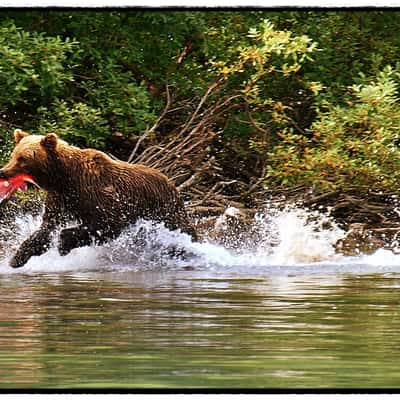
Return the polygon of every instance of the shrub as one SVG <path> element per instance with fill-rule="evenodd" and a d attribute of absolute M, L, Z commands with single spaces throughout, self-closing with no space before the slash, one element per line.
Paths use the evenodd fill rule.
<path fill-rule="evenodd" d="M 320 110 L 317 119 L 311 127 L 309 137 L 297 135 L 289 131 L 283 133 L 283 142 L 274 147 L 270 155 L 270 163 L 267 174 L 267 183 L 295 185 L 302 183 L 315 187 L 317 191 L 323 190 L 354 187 L 367 188 L 372 187 L 376 190 L 392 189 L 400 179 L 400 152 L 399 148 L 400 106 L 398 99 L 398 86 L 396 80 L 400 73 L 388 66 L 374 78 L 359 77 L 362 83 L 349 87 L 345 97 L 345 106 L 326 105 L 326 109 Z"/>
<path fill-rule="evenodd" d="M 29 105 L 39 101 L 41 102 L 49 100 L 60 92 L 65 82 L 73 80 L 72 70 L 74 66 L 69 63 L 69 56 L 72 51 L 76 51 L 77 42 L 69 39 L 62 40 L 58 37 L 49 37 L 37 32 L 30 33 L 18 28 L 13 23 L 4 23 L 0 28 L 0 104 L 3 110 L 21 103 Z"/>

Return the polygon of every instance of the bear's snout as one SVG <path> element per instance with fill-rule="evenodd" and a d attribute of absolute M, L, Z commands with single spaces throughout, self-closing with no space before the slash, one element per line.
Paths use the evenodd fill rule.
<path fill-rule="evenodd" d="M 8 179 L 9 177 L 2 168 L 1 170 L 0 168 L 0 179 Z"/>

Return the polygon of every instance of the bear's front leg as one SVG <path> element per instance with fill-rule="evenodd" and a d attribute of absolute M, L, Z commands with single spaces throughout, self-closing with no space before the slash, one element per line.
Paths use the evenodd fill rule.
<path fill-rule="evenodd" d="M 27 239 L 22 244 L 10 262 L 10 266 L 14 268 L 22 267 L 32 256 L 38 256 L 46 252 L 50 248 L 51 240 L 51 235 L 60 224 L 64 223 L 68 220 L 68 216 L 63 213 L 64 207 L 64 202 L 61 196 L 56 193 L 52 192 L 47 195 L 45 206 L 45 210 L 41 227 Z"/>
<path fill-rule="evenodd" d="M 18 268 L 23 266 L 32 256 L 38 256 L 44 253 L 49 249 L 50 245 L 50 235 L 51 231 L 46 228 L 41 228 L 24 241 L 16 253 L 10 261 L 9 265 L 14 268 Z"/>

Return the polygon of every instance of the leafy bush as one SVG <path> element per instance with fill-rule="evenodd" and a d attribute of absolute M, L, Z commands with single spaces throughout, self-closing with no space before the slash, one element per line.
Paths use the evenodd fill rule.
<path fill-rule="evenodd" d="M 75 143 L 84 147 L 103 147 L 108 131 L 107 121 L 102 116 L 100 110 L 89 106 L 84 103 L 74 103 L 71 107 L 64 101 L 57 100 L 54 104 L 51 113 L 47 108 L 43 107 L 38 109 L 41 118 L 38 130 L 38 134 L 45 134 L 49 132 L 55 132 L 64 139 L 70 142 Z"/>
<path fill-rule="evenodd" d="M 85 98 L 87 102 L 98 110 L 99 112 L 107 121 L 109 132 L 122 132 L 125 136 L 142 134 L 148 126 L 150 122 L 156 118 L 154 108 L 150 101 L 150 97 L 145 86 L 141 84 L 137 84 L 130 79 L 128 74 L 121 72 L 116 68 L 103 73 L 103 76 L 97 81 L 89 80 L 81 83 L 81 89 L 85 91 Z"/>
<path fill-rule="evenodd" d="M 58 37 L 47 37 L 40 33 L 29 33 L 11 23 L 0 25 L 0 105 L 3 110 L 12 106 L 16 106 L 20 103 L 29 104 L 46 101 L 59 94 L 65 83 L 73 79 L 72 71 L 73 67 L 69 62 L 69 57 L 72 52 L 77 50 L 77 42 L 68 39 L 62 40 Z"/>
<path fill-rule="evenodd" d="M 326 105 L 327 109 L 320 112 L 310 131 L 311 137 L 300 136 L 286 131 L 282 143 L 276 145 L 270 155 L 270 163 L 267 175 L 268 179 L 277 184 L 296 185 L 301 183 L 315 187 L 317 191 L 353 187 L 368 188 L 372 187 L 376 190 L 386 190 L 395 187 L 400 179 L 400 137 L 399 133 L 400 121 L 400 105 L 398 99 L 398 85 L 396 81 L 400 74 L 388 66 L 374 78 L 361 77 L 364 82 L 349 87 L 345 96 L 346 106 Z"/>
<path fill-rule="evenodd" d="M 84 146 L 92 146 L 104 149 L 108 138 L 117 131 L 126 136 L 141 134 L 155 118 L 154 107 L 159 105 L 150 102 L 150 95 L 146 87 L 132 78 L 132 74 L 123 71 L 118 59 L 117 45 L 108 54 L 109 46 L 104 49 L 99 44 L 103 38 L 89 33 L 82 21 L 80 26 L 86 29 L 86 34 L 76 40 L 74 36 L 61 39 L 63 22 L 59 21 L 60 27 L 58 33 L 52 36 L 34 31 L 30 32 L 18 27 L 6 18 L 0 25 L 0 104 L 3 120 L 14 126 L 22 126 L 28 131 L 44 133 L 50 130 L 56 132 L 71 142 Z M 35 20 L 41 13 L 21 13 L 21 21 L 35 21 L 35 25 L 40 24 L 43 19 Z M 93 14 L 85 14 L 94 21 L 103 22 L 103 18 L 93 18 Z"/>

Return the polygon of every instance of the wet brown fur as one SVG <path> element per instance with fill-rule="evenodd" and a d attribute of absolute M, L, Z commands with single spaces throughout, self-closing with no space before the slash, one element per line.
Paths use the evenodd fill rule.
<path fill-rule="evenodd" d="M 14 267 L 23 266 L 31 256 L 41 254 L 49 248 L 50 234 L 61 224 L 69 219 L 78 220 L 78 227 L 61 230 L 59 250 L 61 254 L 67 254 L 72 248 L 90 244 L 94 238 L 97 243 L 102 243 L 119 235 L 124 228 L 141 218 L 165 223 L 166 227 L 173 230 L 179 229 L 196 239 L 196 234 L 187 216 L 181 199 L 173 183 L 160 172 L 142 165 L 137 165 L 113 159 L 104 153 L 93 149 L 81 149 L 70 145 L 52 133 L 45 136 L 29 135 L 17 129 L 14 134 L 16 145 L 9 162 L 2 170 L 4 176 L 11 177 L 19 173 L 26 173 L 32 175 L 39 186 L 48 192 L 42 227 L 23 243 L 9 264 Z"/>

